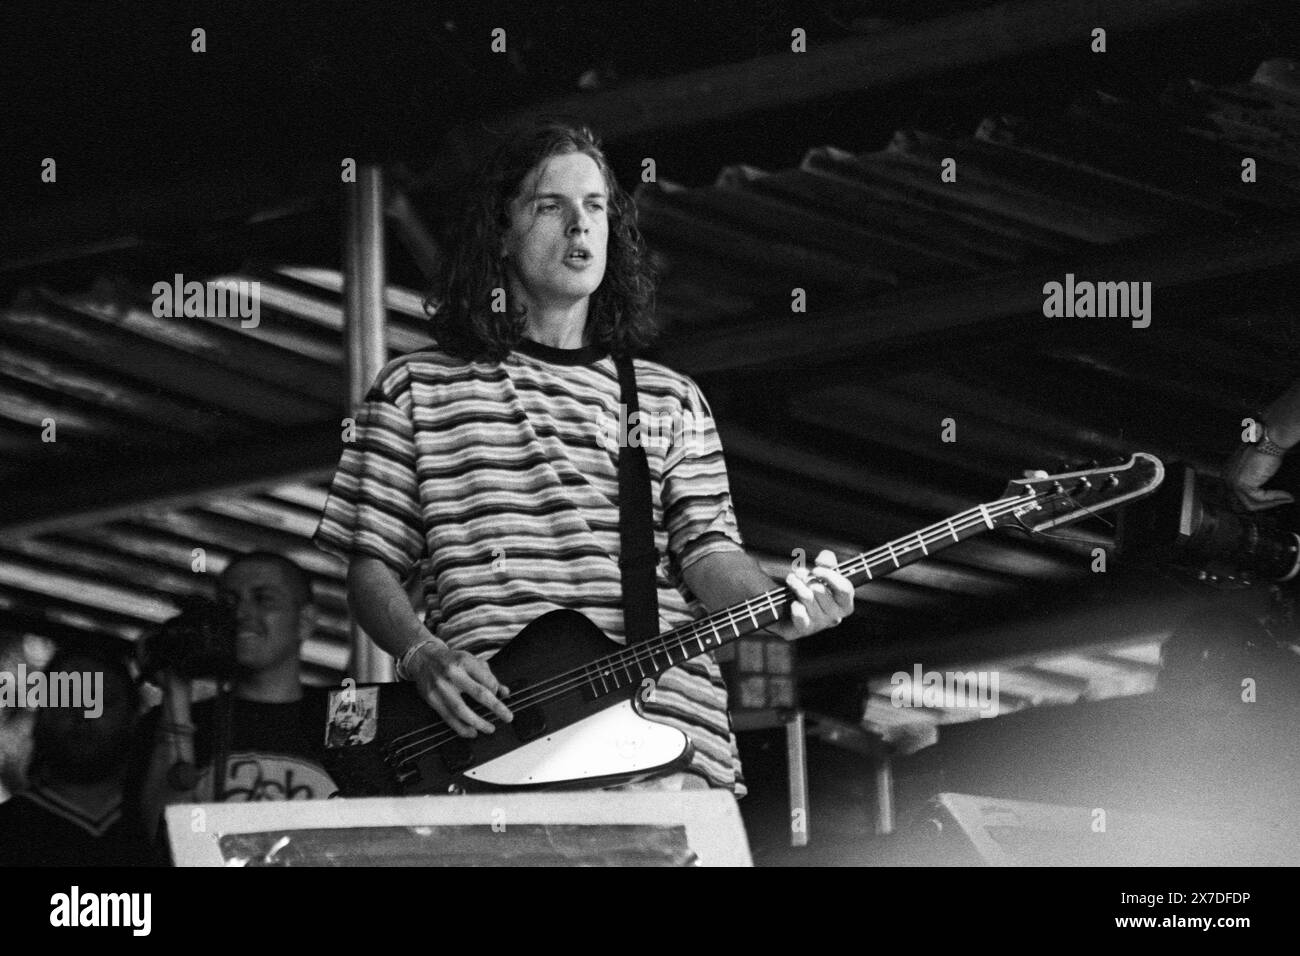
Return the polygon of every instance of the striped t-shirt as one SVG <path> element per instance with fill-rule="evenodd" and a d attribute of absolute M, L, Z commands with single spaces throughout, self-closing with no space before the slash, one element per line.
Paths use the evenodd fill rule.
<path fill-rule="evenodd" d="M 625 644 L 619 562 L 618 452 L 624 436 L 637 433 L 620 409 L 620 385 L 613 360 L 597 348 L 555 349 L 526 339 L 500 363 L 464 360 L 434 348 L 400 357 L 382 369 L 357 416 L 355 440 L 345 446 L 315 538 L 317 545 L 346 559 L 358 554 L 377 558 L 403 579 L 420 563 L 429 630 L 450 646 L 488 658 L 535 618 L 558 607 L 582 611 L 617 644 Z M 721 447 L 709 407 L 693 381 L 656 363 L 636 359 L 642 440 L 650 471 L 656 543 L 661 559 L 657 573 L 661 633 L 704 613 L 683 582 L 682 571 L 708 554 L 741 549 Z M 745 792 L 723 682 L 713 655 L 701 655 L 661 674 L 645 712 L 688 733 L 695 749 L 691 770 L 715 786 Z"/>

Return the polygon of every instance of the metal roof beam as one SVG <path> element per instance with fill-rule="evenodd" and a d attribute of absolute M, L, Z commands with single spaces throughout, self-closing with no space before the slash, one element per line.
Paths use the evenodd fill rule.
<path fill-rule="evenodd" d="M 341 426 L 333 421 L 320 425 L 298 427 L 288 434 L 278 431 L 269 440 L 232 444 L 219 449 L 205 448 L 199 453 L 146 462 L 133 458 L 85 458 L 75 464 L 66 461 L 46 474 L 23 473 L 10 476 L 0 486 L 0 499 L 7 504 L 0 516 L 0 532 L 33 535 L 64 528 L 76 528 L 122 518 L 135 518 L 143 509 L 192 505 L 222 495 L 233 495 L 286 482 L 319 480 L 331 476 L 341 450 Z"/>
<path fill-rule="evenodd" d="M 658 77 L 595 94 L 586 94 L 547 101 L 496 119 L 452 129 L 438 158 L 431 167 L 425 183 L 440 189 L 454 185 L 479 162 L 489 131 L 530 116 L 552 113 L 573 116 L 592 122 L 606 140 L 711 122 L 837 95 L 888 87 L 973 66 L 1038 53 L 1075 43 L 1085 50 L 1093 29 L 1102 24 L 1111 36 L 1135 30 L 1150 29 L 1185 19 L 1241 11 L 1243 0 L 1147 0 L 1139 5 L 1127 0 L 1024 0 L 931 20 L 833 43 L 815 44 L 799 56 L 783 52 L 667 77 Z"/>
<path fill-rule="evenodd" d="M 867 305 L 853 304 L 819 310 L 815 306 L 797 321 L 752 321 L 690 336 L 665 348 L 660 358 L 667 364 L 694 375 L 757 367 L 842 361 L 849 354 L 937 339 L 958 330 L 966 337 L 978 326 L 1015 315 L 1042 314 L 1044 284 L 1074 273 L 1082 279 L 1105 278 L 1150 281 L 1154 291 L 1300 263 L 1300 221 L 1295 219 L 1174 237 L 1157 236 L 1087 255 L 1035 265 L 1006 274 L 883 294 Z M 1107 334 L 1128 320 L 1118 318 L 1092 321 L 1097 334 Z M 1042 319 L 1044 331 L 1065 320 Z"/>

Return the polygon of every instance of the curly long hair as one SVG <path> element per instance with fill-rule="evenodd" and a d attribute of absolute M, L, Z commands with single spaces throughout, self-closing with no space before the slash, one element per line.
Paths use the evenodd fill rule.
<path fill-rule="evenodd" d="M 594 133 L 584 125 L 544 118 L 508 134 L 483 171 L 445 256 L 437 289 L 423 303 L 439 347 L 466 358 L 500 361 L 523 339 L 527 321 L 526 307 L 512 296 L 500 244 L 509 227 L 509 206 L 528 174 L 543 160 L 580 151 L 598 165 L 608 190 L 607 212 L 609 231 L 604 278 L 589 300 L 587 326 L 590 342 L 616 355 L 631 355 L 646 349 L 660 332 L 654 309 L 654 279 L 646 248 L 638 228 L 636 205 L 618 184 Z M 506 311 L 495 311 L 491 306 L 499 288 L 505 291 Z"/>

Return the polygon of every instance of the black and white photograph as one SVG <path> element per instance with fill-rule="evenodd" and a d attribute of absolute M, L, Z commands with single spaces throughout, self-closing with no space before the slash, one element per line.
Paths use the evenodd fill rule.
<path fill-rule="evenodd" d="M 230 3 L 15 2 L 0 11 L 5 228 L 0 233 L 0 866 L 36 868 L 57 893 L 32 924 L 151 933 L 140 898 L 111 907 L 101 868 L 138 867 L 142 886 L 195 886 L 191 867 L 638 867 L 879 868 L 997 895 L 964 869 L 1087 871 L 1111 881 L 1076 912 L 1114 937 L 1166 926 L 1232 940 L 1260 923 L 1245 873 L 1300 865 L 1300 19 L 1293 0 L 817 0 Z"/>

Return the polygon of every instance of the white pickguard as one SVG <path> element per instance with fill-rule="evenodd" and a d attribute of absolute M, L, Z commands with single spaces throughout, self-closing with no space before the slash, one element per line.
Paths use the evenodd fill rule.
<path fill-rule="evenodd" d="M 537 739 L 465 773 L 465 777 L 494 786 L 522 786 L 557 783 L 599 777 L 645 773 L 670 764 L 681 758 L 690 744 L 684 732 L 670 726 L 645 719 L 637 713 L 632 701 L 626 701 L 553 733 Z"/>

